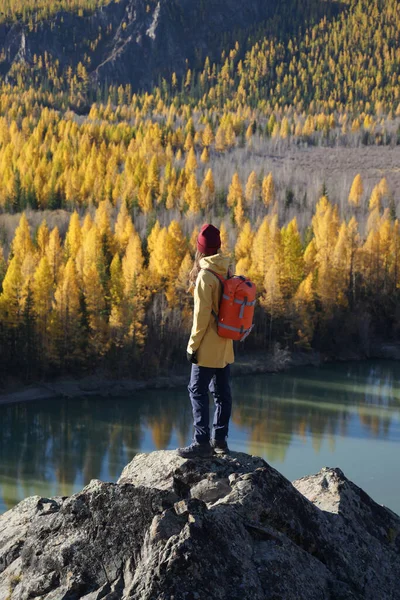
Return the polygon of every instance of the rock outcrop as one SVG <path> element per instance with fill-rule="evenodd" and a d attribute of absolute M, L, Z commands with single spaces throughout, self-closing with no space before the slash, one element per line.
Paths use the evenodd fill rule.
<path fill-rule="evenodd" d="M 338 469 L 324 469 L 316 475 L 291 483 L 260 458 L 239 454 L 209 459 L 183 460 L 173 452 L 156 452 L 146 455 L 139 455 L 126 467 L 117 483 L 92 482 L 81 492 L 69 498 L 29 498 L 0 517 L 0 600 L 76 600 L 124 599 L 145 600 L 295 600 L 395 600 L 400 599 L 400 518 L 389 510 L 378 505 Z"/>

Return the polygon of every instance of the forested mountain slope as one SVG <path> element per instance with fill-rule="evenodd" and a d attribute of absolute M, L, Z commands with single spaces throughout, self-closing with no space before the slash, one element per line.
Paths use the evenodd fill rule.
<path fill-rule="evenodd" d="M 338 14 L 344 5 L 334 2 L 288 0 L 278 3 L 268 0 L 200 0 L 76 0 L 72 2 L 41 0 L 35 3 L 18 0 L 7 0 L 0 16 L 0 45 L 3 49 L 1 69 L 4 75 L 8 74 L 11 81 L 14 73 L 13 64 L 24 62 L 33 67 L 34 57 L 46 53 L 59 63 L 61 70 L 69 66 L 75 69 L 80 62 L 94 82 L 131 83 L 134 89 L 150 88 L 163 76 L 169 81 L 173 72 L 182 76 L 188 63 L 190 68 L 202 68 L 206 57 L 219 62 L 221 51 L 227 52 L 238 43 L 242 49 L 249 48 L 250 40 L 261 41 L 264 36 L 285 43 L 301 28 L 305 28 L 308 23 L 317 22 L 325 16 L 329 19 Z"/>

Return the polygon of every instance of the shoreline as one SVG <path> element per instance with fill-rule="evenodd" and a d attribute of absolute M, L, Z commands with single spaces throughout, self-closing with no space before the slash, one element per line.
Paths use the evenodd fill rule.
<path fill-rule="evenodd" d="M 0 393 L 0 406 L 8 404 L 63 398 L 69 399 L 95 397 L 127 397 L 137 392 L 153 389 L 173 389 L 187 385 L 189 378 L 189 364 L 184 373 L 158 376 L 149 380 L 123 379 L 112 379 L 102 376 L 91 375 L 77 379 L 70 377 L 61 378 L 51 382 L 39 382 L 11 389 L 11 385 Z M 250 355 L 239 356 L 232 366 L 232 378 L 260 374 L 275 374 L 285 372 L 298 367 L 319 367 L 325 364 L 369 360 L 373 359 L 396 360 L 400 361 L 400 344 L 387 343 L 378 345 L 368 355 L 354 352 L 345 352 L 338 356 L 328 356 L 315 351 L 292 353 L 278 346 L 272 354 L 259 353 Z"/>

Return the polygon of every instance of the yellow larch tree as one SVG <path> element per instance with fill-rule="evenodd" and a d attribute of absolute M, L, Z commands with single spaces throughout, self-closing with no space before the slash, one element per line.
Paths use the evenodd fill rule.
<path fill-rule="evenodd" d="M 244 198 L 243 194 L 243 190 L 238 173 L 236 171 L 233 176 L 232 181 L 230 185 L 228 194 L 227 199 L 227 203 L 230 208 L 234 208 L 239 201 L 239 200 L 243 203 Z"/>
<path fill-rule="evenodd" d="M 46 220 L 44 220 L 41 224 L 38 229 L 36 238 L 39 255 L 42 258 L 46 253 L 47 246 L 49 241 L 49 235 L 50 235 Z"/>
<path fill-rule="evenodd" d="M 23 287 L 24 281 L 21 271 L 21 263 L 18 256 L 14 256 L 11 260 L 4 278 L 2 288 L 2 293 L 0 296 L 0 312 L 1 320 L 8 328 L 15 329 L 20 325 L 22 316 Z"/>
<path fill-rule="evenodd" d="M 269 252 L 271 241 L 271 237 L 269 221 L 267 217 L 265 217 L 259 227 L 254 236 L 251 257 L 252 258 L 250 275 L 259 290 L 263 286 L 265 277 L 268 269 L 270 256 Z"/>
<path fill-rule="evenodd" d="M 249 206 L 256 202 L 260 193 L 260 189 L 256 172 L 253 170 L 250 174 L 247 181 L 245 192 L 245 197 L 247 202 Z"/>
<path fill-rule="evenodd" d="M 390 191 L 387 180 L 384 176 L 379 183 L 378 185 L 380 193 L 382 198 L 386 199 L 390 197 Z"/>
<path fill-rule="evenodd" d="M 187 158 L 185 164 L 185 171 L 187 175 L 190 175 L 194 173 L 197 169 L 198 165 L 195 151 L 193 147 L 191 147 L 188 153 Z"/>
<path fill-rule="evenodd" d="M 304 260 L 305 272 L 307 276 L 311 271 L 313 273 L 316 268 L 316 261 L 317 251 L 315 237 L 309 243 L 306 248 L 304 254 Z"/>
<path fill-rule="evenodd" d="M 166 227 L 160 229 L 156 242 L 151 251 L 149 247 L 150 254 L 149 265 L 149 270 L 154 279 L 154 283 L 159 283 L 167 279 L 168 271 L 168 262 L 165 250 L 167 248 L 168 240 L 168 232 Z"/>
<path fill-rule="evenodd" d="M 217 130 L 215 138 L 215 150 L 220 153 L 222 153 L 225 151 L 227 143 L 226 144 L 226 139 L 225 132 L 224 128 L 220 125 Z"/>
<path fill-rule="evenodd" d="M 115 231 L 114 238 L 119 252 L 121 253 L 125 252 L 130 236 L 133 232 L 133 225 L 131 216 L 130 216 L 126 202 L 122 202 L 117 218 L 115 225 Z"/>
<path fill-rule="evenodd" d="M 46 250 L 46 255 L 51 271 L 54 283 L 56 283 L 58 278 L 58 274 L 63 261 L 63 252 L 61 239 L 57 225 L 50 233 L 49 241 Z"/>
<path fill-rule="evenodd" d="M 213 131 L 210 124 L 208 122 L 203 132 L 202 139 L 203 147 L 208 148 L 213 144 L 214 140 L 214 136 Z"/>
<path fill-rule="evenodd" d="M 234 208 L 234 215 L 235 223 L 238 229 L 240 229 L 244 223 L 245 215 L 243 204 L 243 200 L 240 198 L 238 198 L 237 202 Z"/>
<path fill-rule="evenodd" d="M 151 159 L 149 166 L 147 176 L 147 192 L 150 191 L 152 198 L 156 198 L 158 196 L 160 179 L 158 162 L 156 154 Z"/>
<path fill-rule="evenodd" d="M 76 257 L 76 265 L 79 276 L 83 279 L 86 273 L 92 265 L 98 266 L 102 260 L 102 245 L 100 235 L 97 226 L 94 224 L 87 234 L 83 239 L 81 248 L 80 248 Z"/>
<path fill-rule="evenodd" d="M 337 205 L 333 206 L 325 196 L 320 199 L 317 205 L 315 214 L 312 220 L 315 241 L 316 255 L 315 259 L 318 266 L 317 291 L 319 297 L 325 309 L 330 310 L 333 308 L 336 298 L 336 292 L 334 278 L 334 271 L 332 267 L 332 259 L 333 253 L 337 240 L 339 228 L 339 222 L 338 209 Z"/>
<path fill-rule="evenodd" d="M 125 255 L 122 260 L 123 287 L 124 295 L 127 299 L 132 296 L 136 281 L 139 275 L 143 275 L 144 263 L 141 240 L 139 234 L 134 230 L 129 240 Z M 148 246 L 150 253 L 153 253 L 156 246 L 155 234 L 157 229 L 153 228 L 152 232 L 153 236 L 153 240 L 148 239 Z"/>
<path fill-rule="evenodd" d="M 287 226 L 282 229 L 283 262 L 280 282 L 282 293 L 285 298 L 291 298 L 295 293 L 304 277 L 304 262 L 301 236 L 298 229 L 297 219 L 295 217 Z"/>
<path fill-rule="evenodd" d="M 150 255 L 154 251 L 161 229 L 161 228 L 160 224 L 158 220 L 156 220 L 154 225 L 152 228 L 150 233 L 147 238 L 147 243 L 148 251 Z"/>
<path fill-rule="evenodd" d="M 311 349 L 311 346 L 314 334 L 315 326 L 315 302 L 314 279 L 314 275 L 311 271 L 305 279 L 301 282 L 295 295 L 293 301 L 297 315 L 296 321 L 298 341 L 295 344 L 306 349 Z"/>
<path fill-rule="evenodd" d="M 71 366 L 78 362 L 82 359 L 82 348 L 84 341 L 82 326 L 82 321 L 80 291 L 74 260 L 71 257 L 67 262 L 61 278 L 58 283 L 54 296 L 54 302 L 53 306 L 55 317 L 55 324 L 54 328 L 55 344 L 58 350 L 58 361 L 67 366 Z"/>
<path fill-rule="evenodd" d="M 221 252 L 225 255 L 230 255 L 231 253 L 231 247 L 230 245 L 228 232 L 226 227 L 225 222 L 222 222 L 219 229 L 220 230 L 221 248 Z"/>
<path fill-rule="evenodd" d="M 91 213 L 87 213 L 83 221 L 82 227 L 81 230 L 81 240 L 84 240 L 93 226 L 93 220 L 90 214 Z"/>
<path fill-rule="evenodd" d="M 200 159 L 203 164 L 208 164 L 210 160 L 210 156 L 209 151 L 207 147 L 204 147 L 203 151 L 202 151 Z"/>
<path fill-rule="evenodd" d="M 373 188 L 369 203 L 369 210 L 370 212 L 377 208 L 378 208 L 379 213 L 382 207 L 382 194 L 379 183 L 378 185 L 377 185 Z"/>
<path fill-rule="evenodd" d="M 75 258 L 78 252 L 82 242 L 82 234 L 78 212 L 74 211 L 70 218 L 69 225 L 66 236 L 65 241 L 65 249 L 67 260 L 70 258 Z"/>
<path fill-rule="evenodd" d="M 188 210 L 189 214 L 195 215 L 199 213 L 201 209 L 201 203 L 200 205 L 201 198 L 200 189 L 198 185 L 195 173 L 192 172 L 190 175 L 189 180 L 186 186 L 184 196 L 185 201 L 188 206 Z"/>
<path fill-rule="evenodd" d="M 361 205 L 361 200 L 364 192 L 364 188 L 361 176 L 360 174 L 357 174 L 354 179 L 351 188 L 348 200 L 349 204 L 357 208 Z"/>
<path fill-rule="evenodd" d="M 108 331 L 106 313 L 105 293 L 97 266 L 95 262 L 91 262 L 88 267 L 84 269 L 83 280 L 83 288 L 87 315 L 89 326 L 88 346 L 89 354 L 97 357 L 101 357 L 107 352 L 108 346 Z"/>
<path fill-rule="evenodd" d="M 206 173 L 200 189 L 200 200 L 201 206 L 206 212 L 210 209 L 214 202 L 215 198 L 215 186 L 213 174 L 212 169 L 208 169 Z"/>
<path fill-rule="evenodd" d="M 111 226 L 111 218 L 112 206 L 108 199 L 100 202 L 95 215 L 95 222 L 101 241 L 103 253 L 108 266 L 110 264 L 116 248 L 115 247 L 114 238 Z"/>
<path fill-rule="evenodd" d="M 122 267 L 122 262 L 118 253 L 117 252 L 114 256 L 110 266 L 110 288 L 111 310 L 109 321 L 110 335 L 111 342 L 118 347 L 122 347 L 124 342 L 126 321 L 124 307 L 124 281 Z"/>
<path fill-rule="evenodd" d="M 175 220 L 173 220 L 168 227 L 168 244 L 166 250 L 169 255 L 168 259 L 172 276 L 175 279 L 183 259 L 185 257 L 188 247 L 187 240 L 182 231 L 180 224 Z"/>
<path fill-rule="evenodd" d="M 32 286 L 34 311 L 36 318 L 36 330 L 38 334 L 40 345 L 46 356 L 48 355 L 51 341 L 50 319 L 54 290 L 54 281 L 50 266 L 47 257 L 43 256 L 40 261 L 34 274 Z"/>
<path fill-rule="evenodd" d="M 246 221 L 239 233 L 234 251 L 236 264 L 236 272 L 243 275 L 247 276 L 251 267 L 251 255 L 254 236 L 250 222 Z"/>
<path fill-rule="evenodd" d="M 268 207 L 274 204 L 276 199 L 275 186 L 273 178 L 272 173 L 270 173 L 264 177 L 262 183 L 261 195 L 265 206 Z"/>
<path fill-rule="evenodd" d="M 350 247 L 348 237 L 347 224 L 343 221 L 340 226 L 337 241 L 333 252 L 332 261 L 331 283 L 332 287 L 331 293 L 334 295 L 336 304 L 341 307 L 347 307 L 348 303 L 348 293 L 350 289 L 350 257 L 349 253 Z"/>
<path fill-rule="evenodd" d="M 26 216 L 24 212 L 21 216 L 18 227 L 16 229 L 12 243 L 11 248 L 11 253 L 13 257 L 17 257 L 21 263 L 28 254 L 34 254 L 34 246 L 31 237 L 29 224 Z"/>
<path fill-rule="evenodd" d="M 124 309 L 126 316 L 125 338 L 126 342 L 132 344 L 134 352 L 140 352 L 144 345 L 146 340 L 147 328 L 145 324 L 145 309 L 150 297 L 149 290 L 147 284 L 147 276 L 143 269 L 144 260 L 142 252 L 141 243 L 139 235 L 135 232 L 130 238 L 125 255 L 122 261 L 122 266 L 124 290 Z M 158 248 L 158 243 L 162 234 L 165 229 L 160 230 L 157 222 L 150 235 L 153 234 L 153 238 L 151 242 L 148 246 L 151 253 L 150 260 Z M 154 282 L 152 279 L 151 283 L 153 287 Z M 158 234 L 156 239 L 157 229 Z"/>

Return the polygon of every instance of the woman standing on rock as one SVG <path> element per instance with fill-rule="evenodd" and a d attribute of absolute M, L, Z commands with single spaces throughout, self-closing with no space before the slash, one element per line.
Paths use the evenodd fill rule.
<path fill-rule="evenodd" d="M 187 359 L 192 364 L 191 377 L 188 389 L 192 406 L 194 422 L 194 437 L 192 445 L 176 450 L 181 457 L 186 458 L 210 456 L 214 453 L 228 453 L 227 439 L 232 402 L 230 383 L 230 366 L 234 361 L 233 342 L 218 335 L 215 317 L 218 313 L 222 290 L 222 285 L 216 274 L 225 278 L 230 276 L 229 267 L 230 258 L 222 255 L 220 233 L 213 225 L 203 225 L 197 240 L 197 249 L 194 266 L 190 274 L 190 289 L 194 289 L 194 310 L 192 331 L 187 349 Z M 209 390 L 214 397 L 215 408 L 212 435 L 210 437 L 209 416 Z"/>

